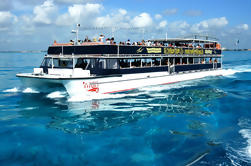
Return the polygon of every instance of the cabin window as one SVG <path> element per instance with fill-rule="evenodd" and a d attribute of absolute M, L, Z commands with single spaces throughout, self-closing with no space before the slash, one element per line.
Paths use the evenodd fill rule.
<path fill-rule="evenodd" d="M 193 64 L 193 58 L 188 58 L 188 64 Z"/>
<path fill-rule="evenodd" d="M 206 59 L 205 58 L 201 58 L 200 61 L 201 64 L 206 64 Z"/>
<path fill-rule="evenodd" d="M 121 59 L 120 58 L 119 63 L 120 68 L 129 68 L 130 67 L 130 63 L 129 59 Z"/>
<path fill-rule="evenodd" d="M 142 59 L 142 67 L 151 67 L 152 65 L 152 59 Z"/>
<path fill-rule="evenodd" d="M 199 64 L 200 62 L 200 58 L 194 58 L 194 64 Z"/>
<path fill-rule="evenodd" d="M 152 65 L 152 59 L 146 59 L 146 63 L 147 67 L 151 67 Z"/>
<path fill-rule="evenodd" d="M 52 58 L 44 58 L 44 59 L 41 65 L 43 67 L 52 67 Z"/>
<path fill-rule="evenodd" d="M 81 69 L 86 70 L 86 67 L 87 69 L 89 62 L 90 64 L 90 59 L 87 59 L 80 58 L 76 59 L 75 69 L 76 68 L 83 68 Z"/>
<path fill-rule="evenodd" d="M 222 59 L 218 58 L 214 58 L 213 61 L 215 63 L 221 63 L 220 60 Z"/>
<path fill-rule="evenodd" d="M 56 58 L 54 59 L 53 60 L 53 64 L 54 68 L 73 68 L 73 59 L 62 59 Z"/>
<path fill-rule="evenodd" d="M 116 59 L 106 59 L 106 69 L 117 69 L 118 67 L 118 60 Z"/>
<path fill-rule="evenodd" d="M 188 59 L 187 61 L 187 59 L 189 58 L 182 58 L 182 64 L 187 64 Z"/>
<path fill-rule="evenodd" d="M 132 69 L 133 68 L 136 67 L 141 67 L 141 59 L 132 59 L 131 64 Z"/>
<path fill-rule="evenodd" d="M 158 58 L 153 58 L 153 66 L 160 66 L 160 60 L 162 59 Z"/>
<path fill-rule="evenodd" d="M 146 67 L 147 65 L 146 59 L 142 59 L 141 62 L 142 60 L 142 67 Z"/>
<path fill-rule="evenodd" d="M 174 59 L 176 58 L 169 58 L 169 64 L 172 65 L 174 64 Z"/>
<path fill-rule="evenodd" d="M 165 57 L 161 59 L 162 61 L 161 60 L 161 65 L 165 66 L 168 65 L 168 58 Z"/>
<path fill-rule="evenodd" d="M 99 68 L 104 69 L 106 69 L 106 60 L 104 59 L 99 59 Z"/>
<path fill-rule="evenodd" d="M 180 65 L 181 63 L 181 58 L 175 58 L 175 65 Z"/>

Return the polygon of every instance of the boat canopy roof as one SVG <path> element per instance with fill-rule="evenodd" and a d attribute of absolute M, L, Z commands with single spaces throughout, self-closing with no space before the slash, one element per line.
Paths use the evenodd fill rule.
<path fill-rule="evenodd" d="M 218 43 L 218 41 L 208 40 L 201 39 L 185 38 L 170 38 L 166 39 L 153 39 L 149 41 L 156 42 L 171 43 L 177 43 L 175 42 L 182 43 Z"/>

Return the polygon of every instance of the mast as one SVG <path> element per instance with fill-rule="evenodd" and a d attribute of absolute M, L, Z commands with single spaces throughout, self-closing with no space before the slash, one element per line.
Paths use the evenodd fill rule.
<path fill-rule="evenodd" d="M 78 34 L 79 36 L 79 30 L 80 24 L 77 24 L 76 29 L 77 30 L 71 30 L 73 31 L 71 32 L 76 34 L 76 40 L 74 44 L 77 45 L 78 45 L 78 41 L 79 39 Z"/>

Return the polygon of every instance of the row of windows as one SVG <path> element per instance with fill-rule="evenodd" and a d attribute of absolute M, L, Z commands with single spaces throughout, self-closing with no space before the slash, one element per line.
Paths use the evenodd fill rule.
<path fill-rule="evenodd" d="M 111 69 L 128 68 L 150 67 L 164 66 L 173 65 L 173 64 L 177 65 L 196 64 L 218 63 L 222 59 L 218 58 L 170 58 L 165 57 L 161 58 L 153 58 L 131 59 L 100 59 L 74 58 L 75 59 L 70 58 L 66 59 L 53 58 L 45 58 L 42 63 L 41 66 L 45 67 L 64 68 L 81 68 L 85 71 L 88 67 L 91 68 Z"/>
<path fill-rule="evenodd" d="M 147 59 L 120 59 L 119 62 L 119 67 L 121 68 L 125 68 L 144 67 L 150 67 L 163 66 L 174 65 L 172 64 L 178 65 L 197 64 L 205 64 L 216 63 L 220 62 L 220 58 L 149 58 Z"/>

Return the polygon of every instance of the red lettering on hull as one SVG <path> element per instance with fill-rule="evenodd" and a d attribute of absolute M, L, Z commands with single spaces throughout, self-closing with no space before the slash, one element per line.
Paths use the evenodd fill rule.
<path fill-rule="evenodd" d="M 83 82 L 84 88 L 89 92 L 94 92 L 98 93 L 99 91 L 99 86 L 98 82 L 92 82 L 86 83 L 88 82 Z"/>

